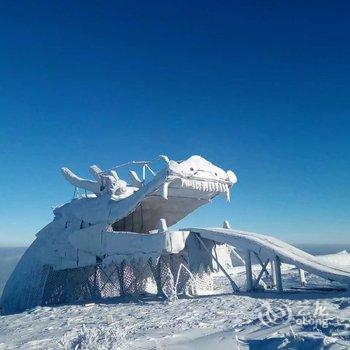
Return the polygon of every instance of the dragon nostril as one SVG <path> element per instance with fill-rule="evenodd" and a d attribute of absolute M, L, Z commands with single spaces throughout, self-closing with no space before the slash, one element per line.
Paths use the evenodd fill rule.
<path fill-rule="evenodd" d="M 192 171 L 194 171 L 194 168 L 192 167 L 189 169 Z"/>
<path fill-rule="evenodd" d="M 215 173 L 214 173 L 216 177 L 217 175 L 216 171 Z"/>

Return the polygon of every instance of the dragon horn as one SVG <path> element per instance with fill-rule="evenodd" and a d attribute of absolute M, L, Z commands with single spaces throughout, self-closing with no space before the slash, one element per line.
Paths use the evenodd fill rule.
<path fill-rule="evenodd" d="M 90 166 L 89 170 L 92 176 L 98 181 L 100 180 L 100 174 L 102 171 L 97 165 L 93 165 L 91 166 Z"/>
<path fill-rule="evenodd" d="M 61 168 L 62 173 L 66 180 L 74 186 L 77 187 L 90 191 L 96 194 L 100 194 L 100 185 L 95 181 L 83 179 L 74 174 L 71 170 L 65 167 Z"/>

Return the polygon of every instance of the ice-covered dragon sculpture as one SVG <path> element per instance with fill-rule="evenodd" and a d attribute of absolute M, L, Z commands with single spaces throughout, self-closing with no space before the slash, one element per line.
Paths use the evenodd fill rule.
<path fill-rule="evenodd" d="M 225 171 L 199 156 L 193 156 L 182 162 L 171 161 L 165 156 L 160 156 L 165 166 L 147 183 L 139 178 L 135 171 L 130 171 L 131 185 L 119 178 L 115 170 L 102 171 L 95 165 L 89 168 L 95 180 L 88 180 L 80 178 L 67 168 L 62 168 L 63 176 L 74 186 L 93 193 L 81 198 L 75 198 L 70 202 L 54 209 L 54 220 L 36 234 L 37 238 L 23 256 L 6 285 L 1 300 L 3 312 L 16 312 L 32 306 L 58 301 L 75 301 L 74 297 L 81 298 L 85 292 L 77 292 L 74 288 L 82 288 L 81 283 L 74 280 L 95 278 L 93 290 L 90 283 L 87 287 L 90 296 L 97 293 L 101 296 L 101 290 L 96 291 L 96 277 L 96 266 L 115 266 L 119 275 L 119 294 L 125 294 L 126 282 L 121 282 L 121 278 L 127 274 L 136 278 L 136 266 L 148 262 L 156 275 L 159 268 L 159 258 L 166 253 L 177 253 L 184 248 L 184 235 L 168 231 L 166 225 L 171 226 L 202 205 L 207 203 L 219 194 L 223 194 L 228 201 L 230 197 L 230 188 L 238 181 L 233 171 Z M 158 292 L 163 289 L 159 275 L 156 279 Z M 118 283 L 110 278 L 105 283 Z M 65 272 L 66 281 L 60 281 Z M 67 278 L 70 279 L 70 287 L 67 286 Z M 128 289 L 137 289 L 134 285 Z"/>
<path fill-rule="evenodd" d="M 130 171 L 131 184 L 119 178 L 115 170 L 102 171 L 95 165 L 89 168 L 94 180 L 80 178 L 67 168 L 62 168 L 63 175 L 74 187 L 84 189 L 86 195 L 54 209 L 54 220 L 37 233 L 37 237 L 25 253 L 6 284 L 1 300 L 2 313 L 13 313 L 38 305 L 47 305 L 101 300 L 101 298 L 150 293 L 173 299 L 180 293 L 196 295 L 202 288 L 209 295 L 212 284 L 210 272 L 219 268 L 229 280 L 234 291 L 241 290 L 224 267 L 237 259 L 245 265 L 246 275 L 245 290 L 250 291 L 260 288 L 276 288 L 279 293 L 283 290 L 281 268 L 281 263 L 293 264 L 300 270 L 300 283 L 305 286 L 305 271 L 318 275 L 326 279 L 350 286 L 350 271 L 342 267 L 326 264 L 315 257 L 273 237 L 247 232 L 232 230 L 226 221 L 223 228 L 193 228 L 176 231 L 167 229 L 190 213 L 221 194 L 230 200 L 230 188 L 238 181 L 233 171 L 225 171 L 199 156 L 193 156 L 182 162 L 171 161 L 165 156 L 160 156 L 164 166 L 150 181 L 141 180 L 135 171 Z M 252 259 L 262 267 L 259 275 L 254 275 L 252 269 Z M 147 168 L 152 172 L 148 162 L 141 162 L 143 170 Z"/>
<path fill-rule="evenodd" d="M 89 169 L 97 181 L 87 180 L 80 178 L 66 168 L 62 168 L 63 175 L 74 186 L 93 192 L 95 196 L 71 202 L 53 210 L 56 218 L 64 218 L 68 221 L 77 220 L 79 225 L 83 222 L 92 225 L 101 224 L 112 225 L 115 230 L 129 231 L 143 233 L 156 229 L 161 218 L 165 219 L 168 225 L 171 226 L 202 205 L 206 203 L 219 194 L 223 193 L 228 201 L 230 197 L 230 187 L 238 180 L 232 171 L 225 171 L 215 166 L 200 156 L 192 156 L 187 160 L 179 163 L 168 159 L 165 155 L 161 157 L 165 162 L 165 168 L 161 171 L 149 182 L 145 184 L 140 180 L 134 171 L 129 172 L 132 180 L 132 186 L 120 179 L 114 169 L 103 173 L 97 166 L 93 166 Z"/>

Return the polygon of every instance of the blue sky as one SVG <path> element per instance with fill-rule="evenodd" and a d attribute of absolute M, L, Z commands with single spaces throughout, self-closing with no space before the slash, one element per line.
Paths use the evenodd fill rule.
<path fill-rule="evenodd" d="M 193 154 L 201 155 L 223 168 L 235 170 L 239 180 L 232 193 L 232 202 L 228 205 L 220 198 L 184 220 L 183 225 L 218 226 L 227 218 L 233 227 L 271 234 L 291 242 L 350 243 L 349 133 L 350 129 L 350 40 L 349 3 L 334 1 L 197 1 L 170 2 L 92 1 L 1 1 L 0 6 L 0 165 L 0 245 L 22 245 L 30 243 L 38 230 L 52 219 L 51 207 L 71 199 L 73 190 L 60 175 L 60 166 L 68 166 L 81 175 L 88 175 L 88 166 L 95 163 L 104 168 L 132 159 L 150 159 L 159 154 L 166 154 L 175 159 L 183 159 Z"/>

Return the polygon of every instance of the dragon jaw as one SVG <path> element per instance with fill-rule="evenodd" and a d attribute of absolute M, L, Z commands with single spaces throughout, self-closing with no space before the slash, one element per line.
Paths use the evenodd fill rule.
<path fill-rule="evenodd" d="M 171 226 L 175 224 L 197 208 L 209 202 L 218 195 L 223 194 L 228 202 L 230 199 L 230 189 L 237 181 L 235 174 L 231 171 L 227 172 L 199 156 L 193 156 L 185 161 L 179 163 L 174 161 L 169 161 L 166 169 L 155 177 L 156 178 L 147 185 L 151 188 L 142 188 L 129 198 L 138 197 L 144 189 L 145 193 L 128 215 L 114 222 L 112 226 L 114 231 L 125 231 L 148 232 L 157 228 L 160 219 L 165 219 L 168 225 Z"/>
<path fill-rule="evenodd" d="M 225 171 L 199 156 L 191 156 L 188 160 L 178 163 L 174 161 L 170 161 L 168 167 L 168 176 L 160 191 L 161 195 L 166 199 L 172 196 L 194 197 L 198 199 L 210 199 L 223 192 L 227 201 L 230 201 L 230 189 L 237 181 L 235 174 L 231 171 Z"/>

